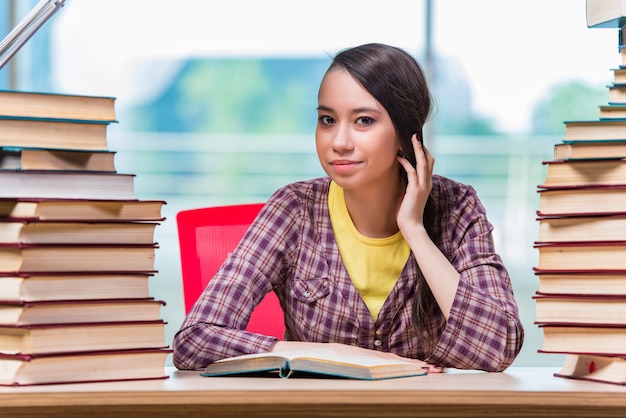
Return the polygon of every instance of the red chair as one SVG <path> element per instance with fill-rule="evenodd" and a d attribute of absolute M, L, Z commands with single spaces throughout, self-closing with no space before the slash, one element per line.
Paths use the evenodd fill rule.
<path fill-rule="evenodd" d="M 264 205 L 263 203 L 235 205 L 201 208 L 180 211 L 177 215 L 177 221 L 181 259 L 185 312 L 189 311 L 209 281 L 218 270 L 228 254 L 235 248 L 250 225 Z M 283 313 L 275 294 L 271 291 L 262 301 L 253 312 L 246 330 L 266 335 L 270 335 L 282 339 L 285 327 Z"/>

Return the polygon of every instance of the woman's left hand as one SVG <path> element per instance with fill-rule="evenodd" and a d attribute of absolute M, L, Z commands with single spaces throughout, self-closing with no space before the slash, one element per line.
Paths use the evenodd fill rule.
<path fill-rule="evenodd" d="M 416 167 L 411 166 L 410 162 L 405 158 L 398 156 L 398 160 L 406 172 L 408 180 L 405 193 L 397 214 L 397 223 L 399 228 L 406 237 L 405 231 L 416 225 L 423 226 L 423 218 L 425 206 L 430 193 L 432 189 L 432 175 L 434 164 L 434 158 L 422 144 L 415 133 L 412 137 L 412 141 L 416 158 Z"/>

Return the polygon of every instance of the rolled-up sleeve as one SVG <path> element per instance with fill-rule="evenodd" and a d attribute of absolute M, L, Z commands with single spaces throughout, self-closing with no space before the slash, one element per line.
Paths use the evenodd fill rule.
<path fill-rule="evenodd" d="M 441 223 L 445 228 L 440 235 L 444 239 L 438 244 L 460 274 L 460 279 L 449 318 L 434 351 L 426 360 L 434 363 L 457 368 L 477 369 L 491 371 L 502 371 L 511 364 L 519 353 L 523 344 L 524 332 L 509 275 L 500 257 L 496 252 L 492 236 L 493 227 L 487 220 L 485 209 L 478 199 L 475 190 L 469 186 L 457 186 L 452 190 L 442 190 L 441 201 L 450 201 L 453 207 L 442 215 Z"/>
<path fill-rule="evenodd" d="M 229 255 L 216 274 L 211 280 L 184 320 L 173 341 L 173 362 L 178 369 L 200 369 L 219 359 L 237 355 L 268 351 L 276 338 L 252 333 L 245 330 L 251 314 L 262 298 L 283 280 L 289 267 L 288 260 L 295 258 L 290 252 L 299 239 L 297 213 L 290 209 L 290 203 L 280 198 L 280 193 L 270 199 L 246 233 L 237 248 Z"/>

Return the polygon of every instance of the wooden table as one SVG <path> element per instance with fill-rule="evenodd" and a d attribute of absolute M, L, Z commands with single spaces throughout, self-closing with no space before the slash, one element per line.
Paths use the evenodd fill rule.
<path fill-rule="evenodd" d="M 166 380 L 17 387 L 0 387 L 0 416 L 13 417 L 143 417 L 192 417 L 196 416 L 245 418 L 260 417 L 418 417 L 426 416 L 449 417 L 594 417 L 613 416 L 626 417 L 626 387 L 552 377 L 557 369 L 541 367 L 534 368 L 516 367 L 501 373 L 449 370 L 444 374 L 378 381 L 366 381 L 327 379 L 295 379 L 232 377 L 212 378 L 202 377 L 196 372 L 167 370 L 170 377 Z"/>

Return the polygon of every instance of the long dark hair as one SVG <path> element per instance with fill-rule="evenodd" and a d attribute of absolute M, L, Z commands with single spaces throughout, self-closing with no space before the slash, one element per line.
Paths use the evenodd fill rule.
<path fill-rule="evenodd" d="M 423 128 L 431 112 L 432 98 L 424 72 L 418 62 L 410 55 L 402 49 L 384 44 L 371 43 L 344 50 L 336 55 L 327 71 L 331 71 L 338 68 L 344 69 L 368 91 L 387 111 L 395 128 L 401 151 L 413 166 L 416 166 L 416 159 L 411 140 L 412 134 L 417 133 L 422 142 Z M 414 326 L 422 332 L 428 332 L 432 328 L 428 325 L 433 319 L 433 314 L 438 307 L 430 289 L 418 265 L 418 272 L 413 320 Z M 435 208 L 432 196 L 429 196 L 425 209 L 423 223 L 432 240 Z M 405 170 L 400 166 L 400 175 L 405 185 L 408 179 Z M 434 340 L 429 336 L 426 346 L 429 351 L 433 349 Z"/>

